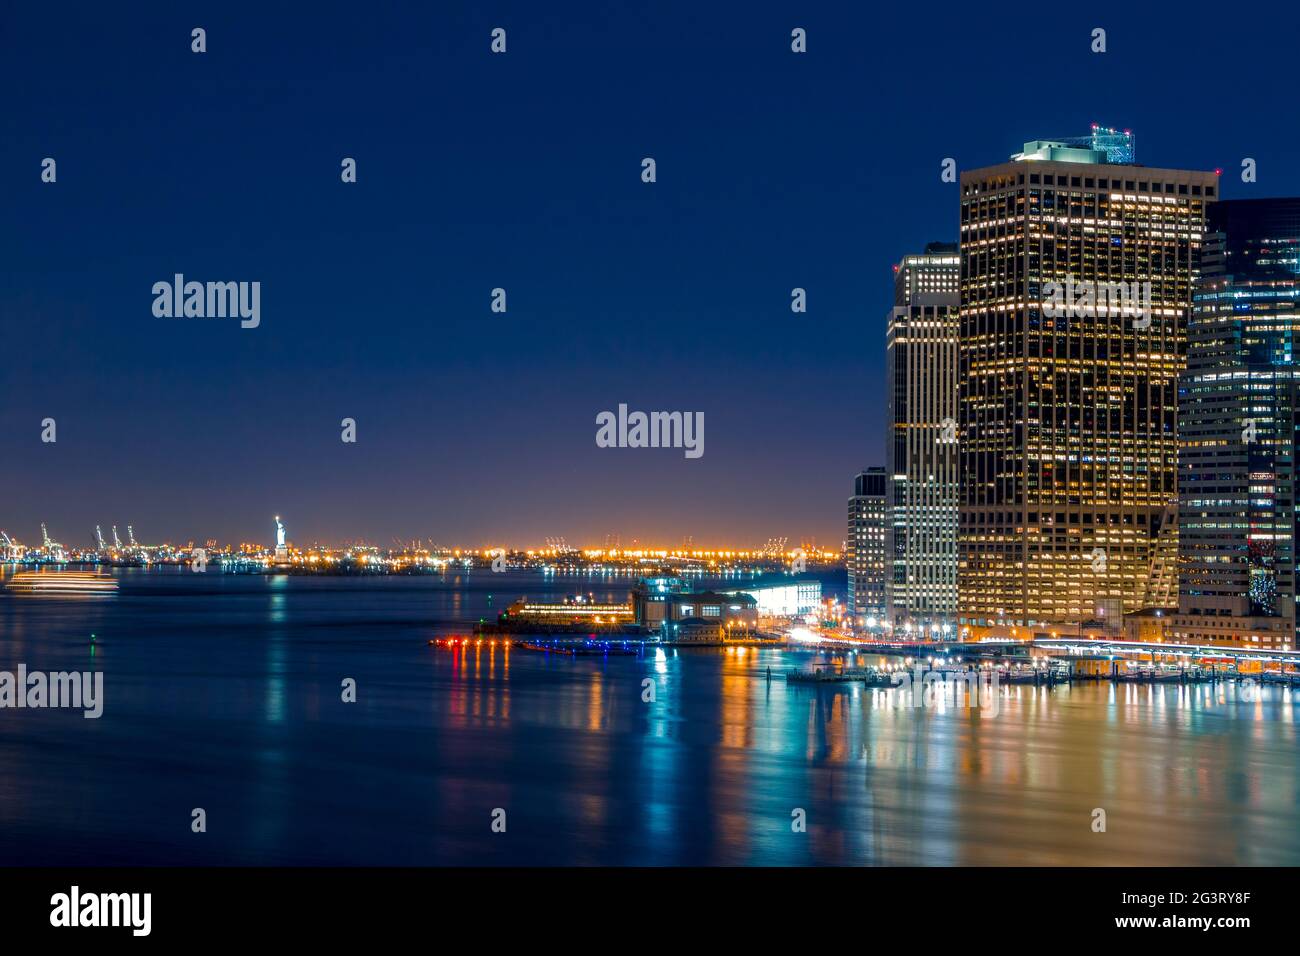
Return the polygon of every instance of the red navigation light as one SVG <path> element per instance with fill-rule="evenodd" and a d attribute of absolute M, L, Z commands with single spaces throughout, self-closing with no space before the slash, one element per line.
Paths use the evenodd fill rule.
<path fill-rule="evenodd" d="M 1222 169 L 1220 168 L 1216 168 L 1214 172 L 1216 176 L 1220 176 L 1222 173 Z"/>

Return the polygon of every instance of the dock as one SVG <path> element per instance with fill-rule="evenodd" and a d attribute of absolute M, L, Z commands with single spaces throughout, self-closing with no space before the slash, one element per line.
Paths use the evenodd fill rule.
<path fill-rule="evenodd" d="M 788 670 L 784 676 L 788 683 L 848 683 L 861 682 L 871 686 L 885 687 L 894 686 L 889 674 L 881 671 L 861 669 L 844 669 L 840 670 L 827 668 L 814 671 Z"/>
<path fill-rule="evenodd" d="M 642 648 L 607 642 L 555 642 L 515 641 L 512 646 L 521 650 L 545 653 L 552 653 L 569 656 L 637 656 Z"/>
<path fill-rule="evenodd" d="M 1292 674 L 1265 673 L 1257 678 L 1253 675 L 1195 669 L 1176 671 L 1140 671 L 1101 673 L 1077 673 L 1065 668 L 1037 668 L 1024 670 L 939 668 L 925 671 L 929 673 L 942 673 L 952 680 L 968 679 L 971 673 L 995 675 L 999 685 L 1031 685 L 1037 687 L 1050 687 L 1077 682 L 1111 682 L 1121 684 L 1205 684 L 1235 680 L 1259 679 L 1263 683 L 1271 683 L 1300 687 L 1300 675 Z M 825 667 L 810 671 L 793 669 L 785 673 L 786 683 L 823 684 L 861 683 L 874 687 L 888 687 L 899 686 L 892 678 L 892 672 L 869 669 Z"/>

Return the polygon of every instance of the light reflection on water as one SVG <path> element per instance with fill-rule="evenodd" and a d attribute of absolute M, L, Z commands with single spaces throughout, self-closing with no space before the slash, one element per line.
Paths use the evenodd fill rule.
<path fill-rule="evenodd" d="M 1300 788 L 1292 690 L 1265 686 L 1258 701 L 1241 700 L 1233 684 L 1001 686 L 996 717 L 963 707 L 909 707 L 896 692 L 848 685 L 786 685 L 780 674 L 821 660 L 814 651 L 654 649 L 641 658 L 543 655 L 486 643 L 451 649 L 428 648 L 427 638 L 493 614 L 516 596 L 593 590 L 592 582 L 480 573 L 409 579 L 291 579 L 127 573 L 118 597 L 95 603 L 0 599 L 0 669 L 103 669 L 105 716 L 96 722 L 62 711 L 0 710 L 0 863 L 730 864 L 1300 864 L 1296 819 Z M 621 599 L 624 582 L 596 583 L 598 599 Z M 189 832 L 193 807 L 207 809 L 208 834 Z M 507 809 L 508 833 L 492 834 L 489 814 Z M 340 702 L 341 681 L 357 680 L 357 703 Z M 1106 809 L 1107 833 L 1092 833 L 1092 810 Z M 795 809 L 807 811 L 807 833 L 791 832 Z M 643 679 L 655 679 L 655 701 L 642 702 Z"/>

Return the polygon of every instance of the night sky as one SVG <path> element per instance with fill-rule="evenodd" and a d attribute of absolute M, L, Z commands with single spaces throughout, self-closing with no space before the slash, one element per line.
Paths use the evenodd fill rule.
<path fill-rule="evenodd" d="M 957 186 L 939 180 L 944 156 L 964 169 L 1003 161 L 1028 139 L 1085 134 L 1092 121 L 1135 130 L 1139 163 L 1224 171 L 1224 198 L 1298 194 L 1294 10 L 1126 4 L 929 5 L 809 4 L 320 4 L 301 14 L 227 4 L 10 4 L 0 21 L 0 390 L 0 527 L 33 543 L 43 519 L 65 545 L 89 545 L 95 524 L 134 524 L 139 540 L 270 540 L 276 512 L 297 543 L 422 537 L 443 543 L 536 545 L 548 534 L 586 545 L 618 532 L 624 542 L 753 545 L 778 534 L 839 547 L 854 472 L 883 461 L 884 335 L 895 261 L 932 240 L 957 240 Z M 705 454 L 595 447 L 596 415 L 623 402 L 633 409 L 705 412 Z M 197 281 L 261 281 L 261 327 L 245 331 L 235 319 L 154 318 L 151 286 L 180 272 Z M 1258 160 L 1259 182 L 1245 186 L 1238 175 L 1243 156 Z M 1090 53 L 1090 31 L 1107 27 L 1108 53 Z M 793 287 L 807 288 L 808 314 L 790 313 Z M 808 30 L 808 54 L 790 52 L 790 30 Z M 507 54 L 490 54 L 490 31 L 507 29 Z M 343 156 L 357 159 L 358 183 L 339 181 Z M 507 289 L 508 313 L 489 311 L 492 288 Z M 340 442 L 341 418 L 357 420 L 357 444 Z M 39 181 L 44 157 L 57 159 L 57 184 Z M 208 53 L 190 52 L 194 26 L 206 28 Z M 57 419 L 57 444 L 39 440 L 44 417 Z M 658 182 L 640 182 L 645 156 L 656 158 Z"/>

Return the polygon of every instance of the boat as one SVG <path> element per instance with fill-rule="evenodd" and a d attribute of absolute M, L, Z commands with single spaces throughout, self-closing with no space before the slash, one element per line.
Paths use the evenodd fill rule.
<path fill-rule="evenodd" d="M 18 571 L 6 586 L 7 590 L 20 594 L 47 596 L 81 596 L 114 594 L 118 589 L 118 580 L 114 577 L 93 572 L 50 570 Z"/>

